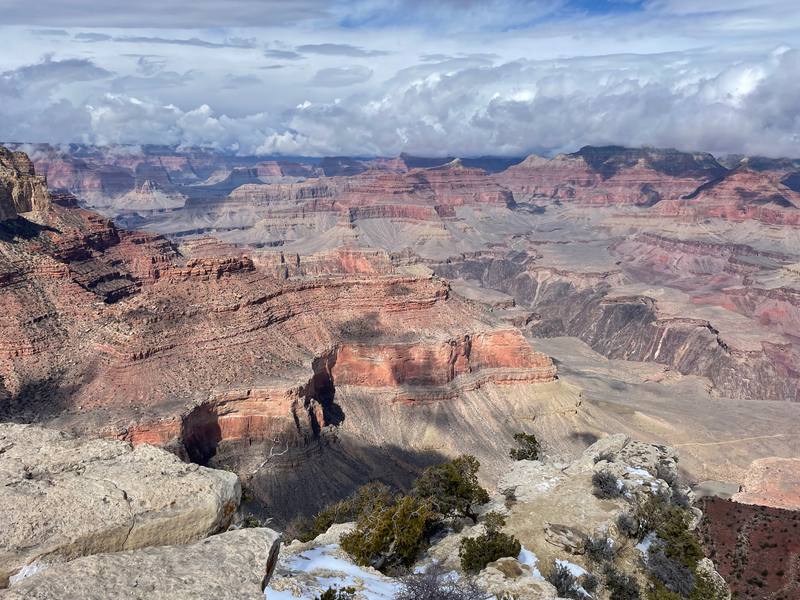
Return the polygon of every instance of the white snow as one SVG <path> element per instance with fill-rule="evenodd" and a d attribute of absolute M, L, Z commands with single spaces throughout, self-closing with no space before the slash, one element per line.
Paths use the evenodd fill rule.
<path fill-rule="evenodd" d="M 45 569 L 46 566 L 35 562 L 24 566 L 15 574 L 9 577 L 9 587 L 10 587 L 26 578 L 42 571 Z"/>
<path fill-rule="evenodd" d="M 366 570 L 346 560 L 333 555 L 338 549 L 338 545 L 328 545 L 309 550 L 292 557 L 284 566 L 293 572 L 304 572 L 312 575 L 320 586 L 319 593 L 323 592 L 329 587 L 345 587 L 352 586 L 357 588 L 366 600 L 392 600 L 400 588 L 398 583 L 373 571 Z M 269 585 L 264 593 L 269 600 L 299 600 L 291 592 L 274 590 Z M 315 594 L 301 600 L 314 600 Z"/>
<path fill-rule="evenodd" d="M 638 550 L 646 557 L 647 557 L 650 547 L 657 537 L 655 532 L 650 532 L 644 537 L 642 541 L 638 543 L 635 547 Z"/>
<path fill-rule="evenodd" d="M 517 560 L 522 564 L 530 567 L 534 578 L 544 579 L 537 566 L 538 562 L 538 557 L 531 551 L 522 546 L 520 553 Z"/>
<path fill-rule="evenodd" d="M 565 560 L 557 559 L 556 563 L 562 566 L 567 568 L 574 577 L 580 577 L 587 574 L 587 571 L 578 565 Z"/>
<path fill-rule="evenodd" d="M 636 468 L 628 466 L 626 469 L 627 473 L 641 477 L 647 479 L 652 479 L 652 475 L 646 470 L 641 468 Z"/>

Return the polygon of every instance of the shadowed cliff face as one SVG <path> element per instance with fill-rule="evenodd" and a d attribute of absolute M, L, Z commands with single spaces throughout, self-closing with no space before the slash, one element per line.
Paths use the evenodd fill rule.
<path fill-rule="evenodd" d="M 0 146 L 0 221 L 16 218 L 19 213 L 46 210 L 49 203 L 49 198 L 44 178 L 36 176 L 33 164 L 24 153 L 14 153 Z"/>

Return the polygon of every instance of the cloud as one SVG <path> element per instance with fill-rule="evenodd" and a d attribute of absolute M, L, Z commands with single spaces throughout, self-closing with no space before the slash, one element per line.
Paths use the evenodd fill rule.
<path fill-rule="evenodd" d="M 283 60 L 298 60 L 304 57 L 299 53 L 294 51 L 277 49 L 264 49 L 264 55 L 268 58 Z"/>
<path fill-rule="evenodd" d="M 109 41 L 113 39 L 110 35 L 106 34 L 91 32 L 80 32 L 74 36 L 75 39 L 80 41 L 92 43 L 96 42 L 100 42 Z"/>
<path fill-rule="evenodd" d="M 174 0 L 166 9 L 160 0 L 141 0 L 134 5 L 120 0 L 40 0 L 35 3 L 5 0 L 3 33 L 12 53 L 4 54 L 0 85 L 0 139 L 62 142 L 199 144 L 243 153 L 364 154 L 392 155 L 404 151 L 439 155 L 517 154 L 571 150 L 588 143 L 649 144 L 727 153 L 797 154 L 800 143 L 800 58 L 800 14 L 789 0 L 707 0 L 703 5 L 687 0 L 602 1 L 574 0 L 350 0 Z M 66 28 L 70 36 L 40 33 L 50 27 Z"/>
<path fill-rule="evenodd" d="M 308 44 L 297 46 L 296 50 L 302 53 L 316 54 L 334 56 L 361 57 L 368 57 L 383 56 L 389 54 L 388 52 L 376 50 L 366 50 L 362 48 L 347 44 L 325 43 L 319 44 Z"/>
<path fill-rule="evenodd" d="M 327 87 L 343 87 L 357 84 L 365 82 L 371 78 L 373 73 L 371 69 L 363 66 L 352 66 L 350 67 L 327 68 L 318 70 L 309 82 L 312 86 Z"/>
<path fill-rule="evenodd" d="M 330 18 L 331 14 L 328 0 L 201 0 L 175 0 L 167 3 L 162 0 L 140 0 L 133 2 L 126 0 L 37 0 L 33 2 L 26 0 L 4 0 L 3 5 L 3 22 L 7 25 L 29 25 L 71 27 L 166 28 L 216 28 L 222 26 L 252 27 L 256 26 L 271 27 L 317 19 Z"/>
<path fill-rule="evenodd" d="M 31 33 L 35 35 L 45 36 L 64 37 L 69 36 L 69 32 L 65 30 L 61 29 L 32 29 Z"/>
<path fill-rule="evenodd" d="M 230 48 L 251 49 L 256 47 L 256 43 L 254 39 L 230 38 L 223 42 L 212 42 L 195 37 L 189 38 L 169 38 L 154 36 L 134 36 L 130 35 L 118 36 L 112 36 L 107 34 L 92 32 L 80 32 L 73 37 L 77 40 L 92 43 L 110 41 L 124 43 L 143 44 L 147 45 L 160 44 L 190 46 L 215 49 L 224 48 Z"/>

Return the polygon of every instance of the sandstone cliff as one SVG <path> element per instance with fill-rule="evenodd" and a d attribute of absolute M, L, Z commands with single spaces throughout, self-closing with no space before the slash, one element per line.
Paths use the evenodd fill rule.
<path fill-rule="evenodd" d="M 33 164 L 25 154 L 20 152 L 11 152 L 0 145 L 0 221 L 14 218 L 20 213 L 46 210 L 49 203 L 49 197 L 44 178 L 36 176 Z"/>

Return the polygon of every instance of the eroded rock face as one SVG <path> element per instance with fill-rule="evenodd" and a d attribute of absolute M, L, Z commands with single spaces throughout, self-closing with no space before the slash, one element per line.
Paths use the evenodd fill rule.
<path fill-rule="evenodd" d="M 686 153 L 673 150 L 637 149 L 614 147 L 592 147 L 586 146 L 576 153 L 558 156 L 551 160 L 533 156 L 497 175 L 497 180 L 522 199 L 539 197 L 600 206 L 631 205 L 642 207 L 650 207 L 664 200 L 679 198 L 694 191 L 700 185 L 726 172 L 710 154 Z"/>
<path fill-rule="evenodd" d="M 0 424 L 0 510 L 4 516 L 0 523 L 0 587 L 7 585 L 9 578 L 33 564 L 40 566 L 98 553 L 192 542 L 224 529 L 230 524 L 241 493 L 237 477 L 232 473 L 211 470 L 182 462 L 176 456 L 148 445 L 133 447 L 128 443 L 105 440 L 84 440 L 64 433 L 27 425 Z M 70 585 L 69 581 L 60 581 L 60 585 Z M 72 585 L 85 585 L 76 580 Z"/>
<path fill-rule="evenodd" d="M 269 529 L 258 528 L 230 531 L 184 546 L 171 545 L 82 557 L 67 563 L 47 566 L 16 582 L 7 590 L 0 590 L 2 600 L 62 600 L 68 598 L 79 598 L 88 600 L 194 600 L 201 598 L 240 600 L 264 600 L 264 592 L 277 562 L 280 539 L 279 534 Z"/>
<path fill-rule="evenodd" d="M 0 145 L 0 221 L 14 218 L 20 213 L 46 210 L 49 204 L 49 197 L 44 178 L 36 176 L 33 164 L 25 153 L 18 152 L 11 152 Z"/>

